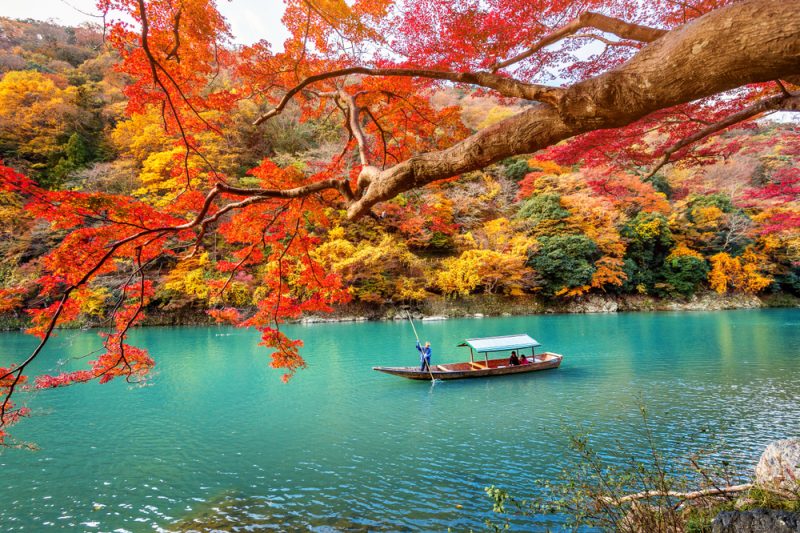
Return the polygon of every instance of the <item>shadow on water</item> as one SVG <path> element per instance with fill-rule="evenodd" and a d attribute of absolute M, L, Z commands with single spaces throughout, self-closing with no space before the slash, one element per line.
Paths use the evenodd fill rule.
<path fill-rule="evenodd" d="M 176 521 L 159 529 L 166 532 L 204 532 L 269 530 L 276 531 L 309 531 L 323 533 L 332 532 L 413 531 L 409 528 L 400 524 L 382 523 L 360 523 L 348 518 L 317 516 L 287 510 L 279 498 L 271 499 L 264 497 L 258 497 L 234 490 L 226 490 L 210 498 Z"/>

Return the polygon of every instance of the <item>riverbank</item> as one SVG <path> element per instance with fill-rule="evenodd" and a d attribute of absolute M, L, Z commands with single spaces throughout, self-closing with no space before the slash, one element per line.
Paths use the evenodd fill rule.
<path fill-rule="evenodd" d="M 527 315 L 675 311 L 712 311 L 742 309 L 800 307 L 800 298 L 785 294 L 777 294 L 762 296 L 738 294 L 718 294 L 714 292 L 705 292 L 684 300 L 666 299 L 636 295 L 590 295 L 565 301 L 548 300 L 532 295 L 519 296 L 475 295 L 454 299 L 435 296 L 413 305 L 383 305 L 352 303 L 338 308 L 331 314 L 307 316 L 301 319 L 301 323 L 367 321 L 376 320 L 404 320 L 408 311 L 417 319 L 438 319 L 495 316 L 522 316 Z"/>
<path fill-rule="evenodd" d="M 548 300 L 535 295 L 509 296 L 486 294 L 455 298 L 432 296 L 423 301 L 412 304 L 378 304 L 355 302 L 335 308 L 332 313 L 305 316 L 296 322 L 307 323 L 375 321 L 405 319 L 408 311 L 415 319 L 438 319 L 495 316 L 521 316 L 530 315 L 678 311 L 713 311 L 737 309 L 778 308 L 800 307 L 800 298 L 788 294 L 752 295 L 704 292 L 685 299 L 661 299 L 650 296 L 634 295 L 589 295 L 568 300 Z M 182 309 L 166 311 L 155 309 L 148 310 L 142 326 L 196 326 L 211 325 L 216 322 L 201 309 L 188 307 Z M 0 315 L 0 330 L 14 330 L 27 328 L 28 322 L 26 315 Z M 75 328 L 103 327 L 99 322 L 78 321 L 67 326 Z"/>

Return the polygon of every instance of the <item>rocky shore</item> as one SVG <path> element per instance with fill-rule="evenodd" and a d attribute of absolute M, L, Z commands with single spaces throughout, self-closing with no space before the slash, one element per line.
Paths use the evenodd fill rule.
<path fill-rule="evenodd" d="M 712 292 L 706 292 L 684 300 L 660 299 L 648 296 L 625 295 L 621 296 L 603 295 L 590 295 L 566 301 L 551 301 L 532 295 L 520 296 L 476 295 L 454 299 L 439 297 L 432 297 L 413 305 L 385 305 L 353 303 L 337 308 L 332 314 L 304 316 L 299 322 L 305 323 L 366 321 L 371 320 L 404 320 L 408 311 L 414 319 L 429 320 L 441 320 L 449 318 L 457 318 L 499 316 L 511 316 L 564 313 L 600 313 L 678 311 L 713 311 L 733 309 L 750 309 L 776 307 L 800 307 L 800 298 L 787 295 L 776 295 L 762 296 L 735 294 L 722 295 Z"/>
<path fill-rule="evenodd" d="M 511 296 L 484 294 L 452 299 L 435 295 L 415 304 L 376 304 L 355 302 L 336 308 L 331 314 L 306 315 L 296 322 L 307 324 L 334 322 L 351 322 L 385 320 L 404 320 L 409 312 L 416 320 L 443 320 L 451 318 L 477 318 L 495 316 L 517 316 L 545 314 L 692 311 L 713 311 L 735 309 L 749 309 L 779 307 L 800 307 L 800 298 L 785 294 L 775 294 L 763 296 L 736 294 L 721 295 L 714 292 L 705 292 L 686 299 L 661 299 L 649 296 L 631 295 L 589 295 L 568 300 L 549 300 L 535 295 Z M 196 326 L 211 325 L 216 322 L 201 309 L 189 307 L 175 310 L 147 309 L 144 326 Z M 23 315 L 8 315 L 0 315 L 0 330 L 15 330 L 27 327 L 27 317 Z M 67 327 L 97 327 L 98 324 L 78 322 Z"/>

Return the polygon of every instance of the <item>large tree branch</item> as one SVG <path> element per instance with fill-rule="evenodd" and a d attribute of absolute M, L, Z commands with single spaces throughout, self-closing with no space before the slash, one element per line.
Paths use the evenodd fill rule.
<path fill-rule="evenodd" d="M 618 68 L 566 88 L 557 106 L 536 105 L 479 132 L 445 150 L 418 155 L 370 176 L 370 183 L 360 199 L 350 204 L 347 216 L 355 218 L 367 213 L 374 204 L 391 198 L 400 193 L 435 181 L 478 169 L 513 155 L 532 153 L 561 141 L 589 131 L 625 126 L 657 110 L 671 107 L 749 84 L 800 75 L 800 4 L 800 0 L 777 2 L 766 0 L 745 0 L 713 11 L 665 34 Z"/>
<path fill-rule="evenodd" d="M 555 87 L 527 83 L 487 72 L 455 72 L 430 69 L 400 68 L 382 68 L 350 67 L 307 77 L 297 85 L 288 90 L 276 107 L 264 114 L 254 121 L 254 125 L 258 125 L 271 118 L 280 114 L 289 102 L 299 93 L 312 84 L 325 80 L 344 77 L 349 75 L 413 77 L 443 80 L 468 84 L 493 89 L 504 96 L 553 103 L 558 102 L 563 90 Z"/>
<path fill-rule="evenodd" d="M 595 12 L 586 12 L 570 22 L 546 35 L 535 44 L 523 52 L 507 60 L 496 63 L 490 67 L 490 72 L 494 72 L 523 60 L 529 57 L 544 48 L 576 33 L 580 30 L 586 28 L 594 28 L 606 33 L 613 34 L 623 39 L 649 43 L 654 41 L 667 33 L 667 30 L 659 29 L 627 22 Z"/>

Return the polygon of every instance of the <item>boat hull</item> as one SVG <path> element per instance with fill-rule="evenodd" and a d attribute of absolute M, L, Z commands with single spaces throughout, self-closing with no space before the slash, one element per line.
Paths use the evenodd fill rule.
<path fill-rule="evenodd" d="M 531 363 L 524 365 L 509 366 L 507 358 L 488 360 L 488 366 L 486 361 L 455 363 L 439 365 L 432 365 L 430 371 L 425 370 L 420 371 L 418 367 L 373 367 L 373 370 L 409 379 L 430 381 L 432 377 L 437 380 L 446 380 L 476 378 L 526 373 L 560 367 L 563 355 L 546 352 L 538 355 Z"/>

